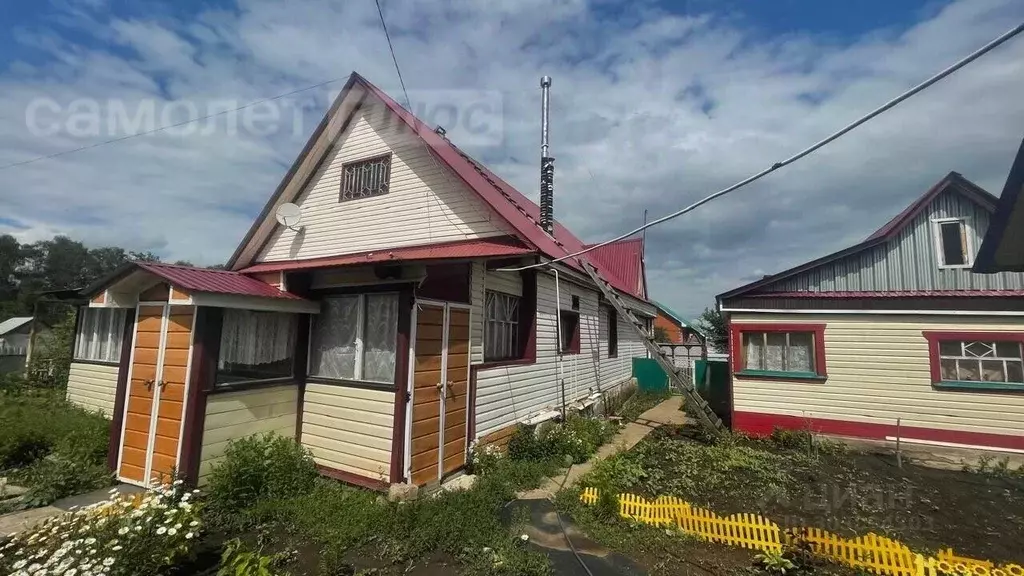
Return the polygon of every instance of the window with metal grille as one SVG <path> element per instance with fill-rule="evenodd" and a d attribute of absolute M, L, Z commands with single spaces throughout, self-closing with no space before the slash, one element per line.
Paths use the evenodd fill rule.
<path fill-rule="evenodd" d="M 1024 385 L 1024 357 L 1021 343 L 1017 341 L 993 341 L 939 340 L 939 360 L 942 381 L 965 382 L 989 382 L 1012 383 Z"/>
<path fill-rule="evenodd" d="M 517 359 L 521 357 L 523 351 L 520 345 L 519 329 L 520 301 L 519 297 L 499 292 L 487 290 L 485 296 L 485 336 L 484 361 L 491 361 Z"/>
<path fill-rule="evenodd" d="M 342 168 L 340 201 L 347 201 L 387 194 L 389 189 L 391 154 L 345 164 Z"/>

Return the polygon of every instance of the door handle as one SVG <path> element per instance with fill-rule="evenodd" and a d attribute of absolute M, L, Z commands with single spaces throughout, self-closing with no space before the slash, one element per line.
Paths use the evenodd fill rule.
<path fill-rule="evenodd" d="M 146 389 L 152 390 L 153 384 L 154 386 L 155 380 L 153 379 L 148 379 L 144 381 L 144 385 L 148 388 Z"/>

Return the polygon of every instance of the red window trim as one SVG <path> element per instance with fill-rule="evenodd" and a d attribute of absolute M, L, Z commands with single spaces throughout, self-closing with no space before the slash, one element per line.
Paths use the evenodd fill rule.
<path fill-rule="evenodd" d="M 937 384 L 942 382 L 940 361 L 939 342 L 945 340 L 985 340 L 1003 342 L 1016 342 L 1024 344 L 1024 332 L 973 332 L 951 331 L 923 331 L 922 334 L 928 343 L 930 375 L 932 384 Z"/>
<path fill-rule="evenodd" d="M 826 324 L 754 323 L 730 323 L 730 354 L 733 373 L 735 374 L 743 371 L 742 332 L 814 332 L 815 359 L 815 372 L 821 377 L 827 377 L 827 367 L 824 340 L 824 333 Z"/>

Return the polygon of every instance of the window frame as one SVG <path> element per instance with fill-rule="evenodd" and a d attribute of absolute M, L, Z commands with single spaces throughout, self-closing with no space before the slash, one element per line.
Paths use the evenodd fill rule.
<path fill-rule="evenodd" d="M 357 312 L 357 329 L 355 344 L 357 352 L 353 378 L 337 378 L 315 374 L 312 364 L 312 356 L 315 341 L 314 333 L 319 314 L 310 319 L 306 360 L 306 381 L 314 383 L 339 384 L 393 391 L 398 390 L 401 369 L 402 313 L 402 291 L 390 286 L 385 286 L 380 290 L 373 290 L 357 292 L 335 292 L 319 294 L 317 300 L 322 303 L 331 299 L 358 298 L 359 302 Z M 366 348 L 364 336 L 366 328 L 367 312 L 366 305 L 368 296 L 386 296 L 393 295 L 397 298 L 398 310 L 396 317 L 395 354 L 395 369 L 392 383 L 362 379 Z"/>
<path fill-rule="evenodd" d="M 937 265 L 941 269 L 968 269 L 973 266 L 975 251 L 974 243 L 972 237 L 972 229 L 968 222 L 966 217 L 947 217 L 945 218 L 934 218 L 931 220 L 932 226 L 932 233 Z M 964 264 L 945 264 L 945 254 L 942 235 L 942 225 L 951 223 L 959 223 L 963 247 L 965 251 Z"/>
<path fill-rule="evenodd" d="M 523 316 L 524 297 L 502 291 L 487 289 L 484 294 L 483 319 L 484 323 L 483 346 L 483 363 L 507 362 L 521 360 L 525 357 L 525 343 L 523 342 L 521 324 Z M 499 357 L 488 357 L 488 338 L 492 321 L 510 325 L 515 344 L 511 355 Z M 489 294 L 493 294 L 497 297 L 511 298 L 516 300 L 516 310 L 515 319 L 511 321 L 501 320 L 492 320 L 489 316 L 487 301 Z"/>
<path fill-rule="evenodd" d="M 391 191 L 390 187 L 393 163 L 393 155 L 390 151 L 386 153 L 348 161 L 343 163 L 340 170 L 340 179 L 338 193 L 338 199 L 339 203 L 358 201 L 388 195 Z M 387 166 L 385 174 L 385 180 L 386 190 L 383 192 L 376 192 L 372 194 L 363 196 L 347 198 L 344 196 L 345 174 L 346 169 L 359 164 L 366 164 L 386 159 L 387 159 Z"/>
<path fill-rule="evenodd" d="M 76 321 L 74 342 L 72 350 L 72 362 L 106 365 L 119 365 L 124 345 L 124 332 L 129 309 L 109 306 L 81 306 L 79 310 L 79 315 Z M 86 315 L 91 314 L 102 314 L 108 311 L 110 316 L 105 323 L 108 357 L 112 355 L 108 352 L 116 345 L 117 351 L 113 360 L 95 358 L 98 354 L 98 340 L 90 344 L 86 356 L 79 356 L 79 345 L 81 337 L 87 328 Z"/>
<path fill-rule="evenodd" d="M 581 313 L 577 310 L 573 310 L 559 309 L 559 314 L 557 328 L 556 332 L 558 337 L 558 353 L 561 355 L 576 355 L 581 353 Z M 565 317 L 569 316 L 575 319 L 573 326 L 573 331 L 567 346 L 563 341 L 563 332 L 566 322 Z"/>
<path fill-rule="evenodd" d="M 940 390 L 1017 392 L 1024 392 L 1024 383 L 979 381 L 943 380 L 941 370 L 941 362 L 940 343 L 946 341 L 972 341 L 1001 342 L 1005 343 L 1010 342 L 1024 346 L 1024 332 L 967 332 L 945 331 L 923 331 L 922 334 L 927 341 L 931 383 L 933 388 Z"/>
<path fill-rule="evenodd" d="M 826 351 L 824 339 L 825 324 L 790 324 L 730 323 L 730 356 L 733 375 L 748 378 L 765 378 L 775 380 L 808 381 L 825 381 L 828 376 L 827 372 Z M 745 366 L 745 355 L 743 351 L 743 334 L 749 332 L 780 333 L 792 333 L 797 332 L 812 333 L 813 349 L 812 348 L 814 372 L 810 373 L 767 370 L 748 370 Z"/>
<path fill-rule="evenodd" d="M 222 308 L 219 316 L 217 332 L 217 354 L 213 361 L 213 376 L 210 386 L 210 392 L 216 393 L 229 392 L 248 389 L 265 385 L 292 383 L 297 382 L 300 377 L 296 368 L 296 360 L 300 352 L 299 348 L 302 339 L 300 332 L 303 326 L 300 314 L 295 313 L 264 310 L 256 310 L 240 308 Z M 295 334 L 291 343 L 290 374 L 286 376 L 272 376 L 240 378 L 232 380 L 222 380 L 220 364 L 222 353 L 223 331 L 226 314 L 233 312 L 243 312 L 281 314 L 293 317 L 291 321 L 295 323 Z"/>
<path fill-rule="evenodd" d="M 618 318 L 617 313 L 614 307 L 605 306 L 608 329 L 607 338 L 607 358 L 618 358 Z"/>

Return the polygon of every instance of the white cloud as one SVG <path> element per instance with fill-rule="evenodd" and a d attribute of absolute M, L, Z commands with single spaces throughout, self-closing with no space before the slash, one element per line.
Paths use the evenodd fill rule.
<path fill-rule="evenodd" d="M 716 15 L 673 16 L 646 4 L 621 18 L 585 1 L 417 3 L 391 0 L 384 7 L 409 89 L 502 90 L 505 105 L 504 144 L 468 148 L 527 194 L 536 197 L 539 75 L 554 76 L 552 142 L 556 159 L 556 213 L 589 242 L 605 239 L 639 225 L 645 207 L 653 217 L 676 209 L 801 149 L 987 41 L 1024 16 L 1024 6 L 1012 0 L 961 1 L 949 4 L 907 30 L 885 29 L 845 44 L 834 38 L 798 35 L 773 38 Z M 711 304 L 714 294 L 860 240 L 952 169 L 997 192 L 1024 128 L 1024 41 L 1016 40 L 887 115 L 815 155 L 744 190 L 648 232 L 650 285 L 653 296 L 690 315 Z M 121 20 L 104 15 L 102 2 L 66 3 L 53 28 L 16 31 L 20 42 L 48 55 L 51 65 L 17 61 L 0 76 L 0 165 L 124 135 L 35 137 L 26 127 L 25 112 L 32 100 L 47 96 L 64 106 L 79 98 L 119 99 L 129 111 L 148 101 L 159 111 L 187 100 L 204 113 L 278 94 L 357 71 L 398 97 L 398 84 L 373 3 L 326 0 L 287 4 L 268 0 L 238 0 L 237 10 L 210 11 L 181 21 L 165 15 Z M 290 97 L 282 130 L 270 135 L 228 131 L 229 118 L 218 117 L 212 129 L 146 136 L 0 172 L 0 214 L 29 225 L 17 233 L 28 240 L 61 231 L 90 241 L 158 251 L 168 258 L 211 263 L 225 260 L 304 142 L 340 84 Z M 76 46 L 65 39 L 68 26 L 99 41 Z M 289 122 L 296 108 L 302 113 L 297 132 Z"/>

